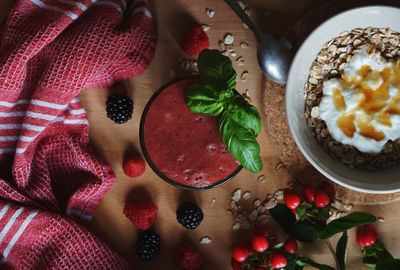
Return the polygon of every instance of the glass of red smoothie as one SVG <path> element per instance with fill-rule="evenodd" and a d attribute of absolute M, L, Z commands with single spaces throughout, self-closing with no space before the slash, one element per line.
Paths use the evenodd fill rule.
<path fill-rule="evenodd" d="M 185 97 L 188 86 L 197 81 L 193 80 L 182 80 L 159 90 L 151 97 L 144 110 L 140 124 L 140 142 L 145 159 L 158 176 L 169 183 L 182 188 L 199 190 L 212 188 L 220 185 L 228 181 L 238 173 L 242 167 L 231 155 L 222 141 L 219 131 L 218 117 L 200 115 L 192 112 L 186 107 Z"/>

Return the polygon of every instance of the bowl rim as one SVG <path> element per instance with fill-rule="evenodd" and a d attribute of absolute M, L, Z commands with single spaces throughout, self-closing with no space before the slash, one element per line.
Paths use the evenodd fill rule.
<path fill-rule="evenodd" d="M 323 175 L 334 182 L 352 190 L 366 193 L 375 194 L 386 194 L 398 192 L 400 191 L 400 187 L 395 189 L 383 189 L 379 190 L 375 189 L 368 189 L 356 186 L 351 185 L 331 175 L 327 172 L 319 165 L 317 161 L 313 159 L 307 150 L 300 142 L 299 136 L 294 130 L 294 119 L 287 117 L 287 119 L 291 133 L 297 146 L 305 157 L 312 165 L 315 168 Z M 287 83 L 285 87 L 288 87 L 292 78 L 294 77 L 294 65 L 293 65 L 300 56 L 300 52 L 307 40 L 308 40 L 317 32 L 327 24 L 334 20 L 348 13 L 353 13 L 361 10 L 365 10 L 388 9 L 395 10 L 400 13 L 400 8 L 391 6 L 381 5 L 366 5 L 368 6 L 358 7 L 341 12 L 327 19 L 312 31 L 302 43 L 298 49 L 293 59 L 292 64 L 289 70 Z M 286 91 L 285 94 L 285 106 L 286 114 L 288 117 L 288 112 L 291 108 L 288 102 L 288 96 Z M 338 29 L 338 36 L 343 30 Z"/>
<path fill-rule="evenodd" d="M 154 172 L 162 179 L 173 186 L 189 190 L 204 190 L 214 188 L 219 186 L 229 181 L 239 173 L 242 169 L 242 165 L 238 165 L 238 167 L 229 175 L 223 179 L 211 185 L 206 186 L 202 187 L 196 187 L 182 184 L 175 181 L 169 178 L 162 173 L 153 162 L 149 155 L 145 145 L 144 138 L 144 126 L 148 112 L 152 104 L 160 94 L 171 86 L 175 84 L 190 80 L 198 80 L 198 77 L 188 77 L 183 79 L 175 80 L 164 85 L 153 94 L 147 102 L 142 114 L 139 127 L 139 137 L 141 149 L 144 156 L 147 162 Z"/>

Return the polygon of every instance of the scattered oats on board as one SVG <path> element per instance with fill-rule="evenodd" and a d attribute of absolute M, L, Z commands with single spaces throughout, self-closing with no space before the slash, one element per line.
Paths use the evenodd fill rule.
<path fill-rule="evenodd" d="M 241 196 L 241 189 L 236 189 L 233 193 L 232 200 L 236 202 L 238 202 L 240 200 Z"/>
<path fill-rule="evenodd" d="M 226 211 L 228 215 L 233 216 L 233 211 L 231 209 L 227 209 Z"/>
<path fill-rule="evenodd" d="M 256 208 L 260 206 L 261 204 L 260 200 L 259 199 L 255 199 L 253 202 L 253 207 Z"/>
<path fill-rule="evenodd" d="M 249 46 L 247 42 L 241 42 L 240 45 L 242 48 L 248 48 L 248 46 Z"/>
<path fill-rule="evenodd" d="M 351 204 L 347 204 L 343 205 L 343 208 L 348 211 L 350 211 L 352 209 L 353 205 Z"/>
<path fill-rule="evenodd" d="M 232 199 L 230 207 L 235 210 L 239 209 L 238 208 L 237 202 L 233 200 Z"/>
<path fill-rule="evenodd" d="M 259 205 L 257 209 L 258 213 L 263 214 L 261 213 L 265 213 L 266 209 L 264 206 L 260 205 L 260 207 Z"/>
<path fill-rule="evenodd" d="M 211 243 L 212 239 L 207 236 L 205 236 L 201 238 L 200 241 L 201 244 L 207 244 Z"/>
<path fill-rule="evenodd" d="M 249 29 L 249 27 L 247 26 L 248 25 L 243 22 L 242 24 L 244 28 Z"/>
<path fill-rule="evenodd" d="M 229 33 L 225 35 L 224 39 L 224 43 L 229 45 L 232 44 L 233 44 L 234 40 L 234 36 L 231 34 Z"/>
<path fill-rule="evenodd" d="M 216 198 L 213 198 L 211 202 L 211 207 L 213 207 L 216 201 Z"/>
<path fill-rule="evenodd" d="M 257 179 L 257 182 L 260 183 L 265 183 L 266 181 L 266 177 L 264 175 L 260 175 Z"/>
<path fill-rule="evenodd" d="M 382 222 L 384 222 L 384 218 L 382 217 L 378 217 L 378 222 L 384 223 Z"/>
<path fill-rule="evenodd" d="M 282 200 L 284 197 L 284 190 L 282 189 L 278 189 L 274 194 L 274 198 L 276 198 L 278 200 Z"/>
<path fill-rule="evenodd" d="M 258 212 L 256 208 L 255 210 L 253 210 L 249 216 L 249 218 L 251 221 L 255 221 L 258 215 Z"/>
<path fill-rule="evenodd" d="M 210 29 L 209 25 L 205 24 L 204 24 L 199 27 L 203 28 L 201 29 L 206 32 L 207 31 Z"/>
<path fill-rule="evenodd" d="M 225 50 L 225 43 L 223 41 L 219 41 L 219 43 L 218 43 L 221 50 Z"/>
<path fill-rule="evenodd" d="M 241 81 L 246 82 L 248 78 L 249 74 L 249 72 L 247 71 L 243 71 L 240 77 Z"/>
<path fill-rule="evenodd" d="M 231 51 L 231 55 L 232 57 L 236 57 L 237 55 L 235 51 Z"/>
<path fill-rule="evenodd" d="M 264 207 L 267 209 L 271 209 L 275 207 L 277 204 L 277 200 L 274 198 L 271 199 L 264 203 Z"/>
<path fill-rule="evenodd" d="M 248 191 L 247 191 L 245 192 L 244 192 L 242 197 L 245 201 L 246 200 L 250 199 L 251 195 L 252 194 Z"/>
<path fill-rule="evenodd" d="M 244 60 L 242 56 L 239 56 L 236 60 L 236 62 L 240 65 L 244 65 Z"/>
<path fill-rule="evenodd" d="M 223 50 L 221 54 L 225 56 L 228 56 L 229 52 L 226 50 L 224 50 L 224 52 Z"/>
<path fill-rule="evenodd" d="M 174 69 L 172 67 L 170 70 L 170 78 L 175 78 L 176 77 L 176 73 Z"/>
<path fill-rule="evenodd" d="M 241 225 L 241 224 L 237 222 L 238 223 L 235 223 L 232 227 L 233 230 L 235 231 L 240 229 Z"/>
<path fill-rule="evenodd" d="M 281 162 L 277 163 L 276 167 L 275 165 L 275 170 L 280 171 L 285 168 L 285 167 L 284 163 L 280 161 Z"/>
<path fill-rule="evenodd" d="M 214 17 L 215 13 L 213 10 L 206 8 L 206 12 L 207 14 L 210 18 Z"/>

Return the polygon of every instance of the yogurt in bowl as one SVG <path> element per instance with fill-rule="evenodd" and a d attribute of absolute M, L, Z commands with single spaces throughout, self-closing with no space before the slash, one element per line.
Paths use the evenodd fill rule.
<path fill-rule="evenodd" d="M 397 18 L 400 14 L 400 9 L 383 6 L 370 6 L 355 9 L 344 12 L 331 18 L 318 27 L 305 41 L 296 54 L 289 73 L 286 91 L 286 108 L 289 125 L 294 138 L 299 148 L 311 164 L 324 175 L 339 184 L 358 191 L 373 193 L 387 193 L 400 191 L 400 180 L 397 176 L 400 172 L 400 165 L 394 165 L 389 168 L 373 171 L 357 168 L 356 163 L 362 164 L 373 163 L 365 161 L 367 155 L 374 159 L 381 161 L 382 167 L 387 167 L 384 162 L 397 163 L 398 157 L 393 156 L 393 160 L 382 159 L 380 155 L 391 151 L 390 147 L 397 147 L 395 129 L 389 130 L 391 125 L 396 126 L 396 114 L 391 114 L 389 118 L 384 112 L 378 117 L 379 112 L 387 111 L 387 106 L 396 96 L 398 91 L 389 87 L 386 96 L 378 99 L 385 100 L 385 105 L 377 111 L 371 107 L 369 113 L 367 107 L 362 108 L 365 96 L 360 89 L 354 91 L 357 86 L 357 76 L 367 76 L 371 73 L 371 78 L 363 82 L 366 86 L 375 90 L 382 85 L 384 78 L 380 75 L 384 69 L 394 64 L 398 57 L 397 51 L 395 55 L 385 52 L 384 58 L 393 59 L 393 63 L 382 62 L 380 69 L 376 66 L 381 59 L 377 62 L 371 57 L 363 54 L 361 37 L 371 39 L 376 37 L 360 31 L 371 31 L 375 29 L 382 29 L 383 34 L 393 32 L 400 32 L 400 23 Z M 356 43 L 353 49 L 343 48 L 350 42 Z M 362 135 L 364 141 L 350 142 L 355 138 Z M 341 84 L 341 79 L 346 79 L 346 72 L 349 85 Z M 311 99 L 307 89 L 316 89 Z M 330 63 L 324 62 L 333 55 L 337 57 Z M 360 130 L 363 122 L 370 132 Z M 321 116 L 327 119 L 320 124 L 314 120 L 319 118 L 323 120 Z M 335 96 L 337 100 L 337 108 L 333 102 Z M 331 154 L 330 149 L 334 149 L 336 156 Z M 338 119 L 343 116 L 342 123 L 338 123 Z M 326 50 L 326 55 L 320 54 L 322 50 Z M 336 47 L 333 42 L 340 40 Z M 325 94 L 321 91 L 326 85 Z M 357 153 L 366 153 L 365 157 Z M 363 65 L 368 67 L 361 71 Z M 349 37 L 345 36 L 349 33 L 353 33 Z M 335 138 L 331 142 L 329 136 Z M 346 131 L 345 126 L 351 127 Z"/>

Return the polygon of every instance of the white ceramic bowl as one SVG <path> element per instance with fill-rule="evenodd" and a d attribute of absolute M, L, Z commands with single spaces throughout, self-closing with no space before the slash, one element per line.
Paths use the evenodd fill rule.
<path fill-rule="evenodd" d="M 398 8 L 383 6 L 369 6 L 354 9 L 341 13 L 327 20 L 311 33 L 301 46 L 296 55 L 292 64 L 289 72 L 286 90 L 286 111 L 289 124 L 292 134 L 298 146 L 303 154 L 312 165 L 325 176 L 335 182 L 348 188 L 363 192 L 372 193 L 390 193 L 400 191 L 400 165 L 396 165 L 390 168 L 380 170 L 373 172 L 361 169 L 357 169 L 351 168 L 345 165 L 340 161 L 331 157 L 327 152 L 322 149 L 316 140 L 312 135 L 311 129 L 307 126 L 304 111 L 305 102 L 303 90 L 304 85 L 308 78 L 311 65 L 324 43 L 337 36 L 342 32 L 351 30 L 358 27 L 365 28 L 369 27 L 388 28 L 400 33 L 400 9 Z"/>

